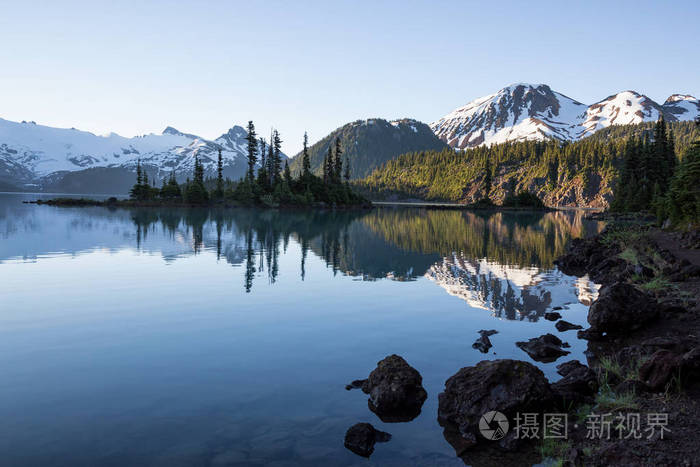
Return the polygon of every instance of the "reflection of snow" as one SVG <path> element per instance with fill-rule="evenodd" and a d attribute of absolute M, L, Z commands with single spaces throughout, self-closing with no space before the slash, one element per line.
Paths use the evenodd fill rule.
<path fill-rule="evenodd" d="M 544 271 L 534 267 L 522 267 L 503 265 L 483 259 L 478 260 L 465 258 L 457 253 L 430 267 L 425 276 L 445 289 L 449 294 L 465 300 L 471 307 L 489 310 L 494 316 L 521 320 L 525 318 L 535 320 L 551 307 L 560 307 L 579 302 L 585 305 L 590 305 L 597 295 L 597 287 L 586 277 L 578 278 L 564 274 L 556 268 Z"/>

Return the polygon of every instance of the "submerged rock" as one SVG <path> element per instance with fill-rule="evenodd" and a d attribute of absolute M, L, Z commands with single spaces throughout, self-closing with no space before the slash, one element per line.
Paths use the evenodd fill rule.
<path fill-rule="evenodd" d="M 472 344 L 472 348 L 477 349 L 483 353 L 487 353 L 492 346 L 489 336 L 499 332 L 495 330 L 479 330 L 480 337 Z"/>
<path fill-rule="evenodd" d="M 570 352 L 561 349 L 564 347 L 568 347 L 568 344 L 564 343 L 557 337 L 549 333 L 535 338 L 533 338 L 526 342 L 516 342 L 516 346 L 517 346 L 528 354 L 533 360 L 546 363 L 552 362 L 561 356 L 568 355 Z"/>
<path fill-rule="evenodd" d="M 545 312 L 544 317 L 547 320 L 551 321 L 555 321 L 561 318 L 561 314 L 553 311 L 554 312 Z"/>
<path fill-rule="evenodd" d="M 346 390 L 358 389 L 361 389 L 364 384 L 367 380 L 365 379 L 360 379 L 352 381 L 349 385 L 348 383 L 345 387 Z"/>
<path fill-rule="evenodd" d="M 445 436 L 461 456 L 463 451 L 484 440 L 478 429 L 481 416 L 495 410 L 504 414 L 509 420 L 513 420 L 517 413 L 535 412 L 539 413 L 551 407 L 554 397 L 549 384 L 541 370 L 528 362 L 507 359 L 481 361 L 477 365 L 463 368 L 445 382 L 445 391 L 439 394 L 438 421 L 445 429 Z M 520 441 L 515 438 L 515 430 L 510 430 L 498 442 L 501 449 L 515 449 Z"/>
<path fill-rule="evenodd" d="M 658 316 L 658 307 L 656 300 L 629 284 L 621 282 L 617 282 L 601 288 L 598 299 L 590 306 L 588 317 L 592 333 L 604 333 L 608 335 L 618 335 L 641 327 Z"/>
<path fill-rule="evenodd" d="M 397 355 L 391 355 L 380 361 L 362 386 L 362 391 L 370 395 L 368 403 L 370 410 L 377 414 L 382 421 L 391 422 L 410 421 L 419 415 L 423 404 L 427 397 L 427 393 L 422 385 L 422 378 L 419 372 L 412 367 L 401 357 Z"/>
<path fill-rule="evenodd" d="M 391 434 L 377 430 L 370 423 L 357 423 L 348 429 L 345 435 L 344 442 L 344 446 L 355 454 L 365 457 L 369 457 L 373 453 L 375 443 L 380 442 L 388 442 L 391 438 Z"/>
<path fill-rule="evenodd" d="M 576 330 L 583 329 L 583 326 L 573 324 L 564 320 L 559 320 L 555 325 L 556 329 L 561 332 L 564 332 L 570 330 Z"/>

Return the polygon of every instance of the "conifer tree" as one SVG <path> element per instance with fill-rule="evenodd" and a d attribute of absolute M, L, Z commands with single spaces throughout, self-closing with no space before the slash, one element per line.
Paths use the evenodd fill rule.
<path fill-rule="evenodd" d="M 322 171 L 322 177 L 324 184 L 328 184 L 328 178 L 329 158 L 329 154 L 324 157 Z M 329 146 L 329 153 L 330 155 L 331 150 Z"/>
<path fill-rule="evenodd" d="M 217 170 L 216 198 L 223 198 L 224 192 L 223 166 L 222 151 L 220 147 L 218 151 Z"/>
<path fill-rule="evenodd" d="M 292 181 L 291 172 L 289 168 L 288 161 L 285 161 L 284 170 L 284 180 L 288 187 L 291 187 L 292 183 Z"/>
<path fill-rule="evenodd" d="M 281 145 L 282 141 L 278 131 L 274 129 L 272 143 L 273 149 L 273 153 L 272 157 L 273 161 L 272 167 L 273 171 L 273 182 L 277 184 L 280 180 L 281 164 Z"/>
<path fill-rule="evenodd" d="M 488 199 L 491 191 L 492 185 L 492 179 L 491 170 L 490 159 L 487 154 L 485 161 L 485 165 L 484 169 L 485 173 L 484 178 L 484 199 Z"/>
<path fill-rule="evenodd" d="M 258 171 L 258 184 L 262 189 L 266 189 L 268 183 L 268 179 L 267 175 L 268 171 L 268 163 L 269 155 L 266 155 L 266 140 L 262 136 L 259 140 L 260 144 L 261 159 L 260 157 L 261 165 Z"/>
<path fill-rule="evenodd" d="M 303 140 L 302 163 L 302 177 L 305 181 L 309 180 L 311 173 L 311 166 L 310 159 L 308 151 L 308 136 L 305 131 Z"/>
<path fill-rule="evenodd" d="M 346 155 L 344 167 L 344 177 L 346 185 L 349 185 L 350 179 L 351 178 L 350 163 L 349 159 Z"/>
<path fill-rule="evenodd" d="M 250 183 L 254 182 L 255 171 L 255 167 L 257 160 L 257 137 L 254 126 L 253 121 L 249 121 L 248 123 L 246 141 L 247 139 L 248 159 L 248 169 L 247 178 Z"/>
<path fill-rule="evenodd" d="M 336 137 L 335 142 L 335 158 L 333 164 L 333 182 L 340 185 L 342 174 L 342 154 L 340 138 Z"/>

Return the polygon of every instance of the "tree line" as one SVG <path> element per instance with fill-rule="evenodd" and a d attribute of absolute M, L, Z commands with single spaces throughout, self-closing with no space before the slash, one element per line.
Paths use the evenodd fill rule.
<path fill-rule="evenodd" d="M 584 192 L 607 189 L 613 192 L 611 208 L 618 211 L 653 211 L 661 218 L 669 218 L 675 223 L 699 218 L 697 184 L 700 179 L 697 158 L 700 127 L 692 122 L 676 122 L 669 124 L 662 119 L 655 123 L 610 127 L 577 142 L 563 142 L 555 140 L 511 142 L 462 150 L 423 151 L 405 154 L 387 162 L 355 185 L 364 195 L 375 198 L 397 197 L 459 202 L 486 200 L 516 200 L 520 196 L 537 196 L 543 198 L 577 188 Z"/>
<path fill-rule="evenodd" d="M 253 121 L 249 121 L 247 128 L 247 170 L 245 176 L 236 182 L 224 178 L 223 173 L 224 168 L 221 147 L 218 152 L 217 171 L 215 179 L 205 179 L 204 167 L 197 154 L 195 158 L 192 179 L 188 178 L 184 183 L 178 183 L 173 170 L 167 180 L 163 179 L 161 188 L 151 185 L 139 159 L 136 169 L 136 182 L 130 193 L 131 199 L 142 202 L 183 203 L 197 205 L 219 204 L 260 205 L 272 207 L 282 205 L 362 205 L 368 203 L 366 199 L 355 193 L 350 185 L 350 166 L 348 158 L 344 160 L 340 140 L 336 139 L 334 147 L 330 148 L 324 162 L 323 177 L 315 176 L 311 171 L 308 148 L 308 135 L 304 134 L 301 171 L 296 177 L 292 176 L 287 160 L 283 160 L 281 152 L 282 141 L 278 130 L 272 130 L 269 142 L 262 137 L 258 138 Z"/>

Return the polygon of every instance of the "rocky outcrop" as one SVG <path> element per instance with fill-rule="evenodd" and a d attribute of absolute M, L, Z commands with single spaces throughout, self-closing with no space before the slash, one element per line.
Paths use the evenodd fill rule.
<path fill-rule="evenodd" d="M 374 451 L 374 445 L 378 442 L 388 442 L 391 438 L 391 434 L 377 430 L 370 423 L 357 423 L 347 430 L 344 440 L 344 446 L 355 454 L 365 457 L 369 457 Z"/>
<path fill-rule="evenodd" d="M 637 329 L 658 317 L 658 306 L 656 300 L 628 283 L 616 282 L 601 289 L 597 300 L 591 305 L 588 315 L 588 321 L 591 326 L 590 331 L 597 334 L 611 336 L 617 335 Z"/>
<path fill-rule="evenodd" d="M 445 430 L 445 436 L 457 451 L 458 455 L 464 450 L 472 447 L 484 439 L 479 433 L 479 423 L 483 414 L 496 410 L 504 414 L 509 420 L 513 420 L 517 413 L 534 412 L 541 413 L 552 406 L 554 395 L 547 380 L 541 370 L 528 362 L 507 359 L 503 360 L 481 361 L 477 365 L 463 368 L 445 382 L 445 391 L 439 394 L 438 421 Z M 519 442 L 516 436 L 515 430 L 511 430 L 498 442 L 501 448 L 510 450 L 516 448 Z"/>
<path fill-rule="evenodd" d="M 422 385 L 422 378 L 419 372 L 412 367 L 401 357 L 397 355 L 391 355 L 380 361 L 363 384 L 362 390 L 369 395 L 368 407 L 384 422 L 393 422 L 410 421 L 419 415 L 423 404 L 427 397 L 427 393 Z"/>
<path fill-rule="evenodd" d="M 550 386 L 555 395 L 562 404 L 573 402 L 582 402 L 591 403 L 598 389 L 598 381 L 597 376 L 592 369 L 576 360 L 572 360 L 561 364 L 557 366 L 557 372 L 564 377 Z"/>
<path fill-rule="evenodd" d="M 570 354 L 570 352 L 561 349 L 564 347 L 568 347 L 568 345 L 552 334 L 548 333 L 539 337 L 530 339 L 526 342 L 516 342 L 516 345 L 528 354 L 535 361 L 547 363 L 555 361 L 559 357 Z"/>

